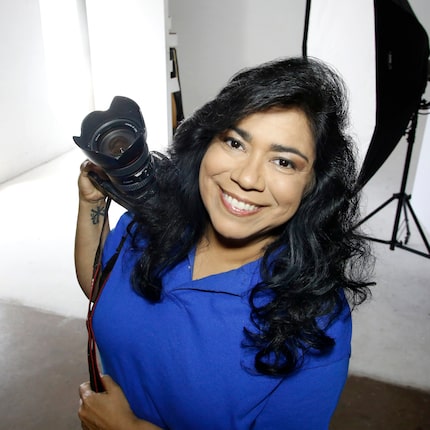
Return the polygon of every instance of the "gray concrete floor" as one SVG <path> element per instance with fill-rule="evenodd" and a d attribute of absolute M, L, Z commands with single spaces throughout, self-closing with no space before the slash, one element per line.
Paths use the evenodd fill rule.
<path fill-rule="evenodd" d="M 86 332 L 84 319 L 68 318 L 39 311 L 29 307 L 8 303 L 0 302 L 0 361 L 1 365 L 0 382 L 0 430 L 40 430 L 45 429 L 72 430 L 81 429 L 77 413 L 79 401 L 78 390 L 79 384 L 88 379 L 86 365 Z"/>
<path fill-rule="evenodd" d="M 1 365 L 0 382 L 0 430 L 77 430 L 81 428 L 77 415 L 79 399 L 78 394 L 78 385 L 87 379 L 86 358 L 86 333 L 84 320 L 79 318 L 69 318 L 40 311 L 24 306 L 10 303 L 0 302 L 0 361 Z M 350 376 L 338 407 L 332 422 L 331 430 L 430 430 L 430 394 L 409 388 L 396 386 L 366 378 Z"/>

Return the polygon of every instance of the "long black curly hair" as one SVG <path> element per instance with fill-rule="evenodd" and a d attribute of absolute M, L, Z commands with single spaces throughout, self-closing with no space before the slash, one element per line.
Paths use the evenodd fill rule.
<path fill-rule="evenodd" d="M 261 265 L 261 282 L 251 288 L 249 296 L 250 316 L 255 329 L 244 329 L 244 344 L 255 349 L 255 368 L 260 373 L 274 375 L 286 374 L 299 367 L 304 351 L 312 348 L 323 352 L 333 347 L 334 342 L 318 324 L 318 318 L 325 315 L 335 318 L 341 309 L 341 290 L 345 292 L 352 306 L 361 303 L 370 293 L 369 289 L 372 260 L 368 243 L 354 228 L 359 216 L 359 197 L 356 185 L 357 174 L 355 162 L 354 145 L 347 133 L 348 120 L 345 88 L 342 80 L 334 70 L 319 60 L 302 57 L 276 60 L 256 67 L 243 70 L 233 77 L 217 96 L 195 112 L 179 126 L 169 151 L 170 162 L 162 163 L 157 170 L 158 196 L 144 204 L 135 219 L 138 233 L 147 237 L 148 247 L 139 259 L 132 275 L 132 283 L 138 292 L 153 302 L 162 300 L 162 274 L 184 259 L 201 238 L 208 224 L 208 215 L 199 194 L 199 170 L 202 159 L 213 138 L 236 124 L 248 115 L 274 108 L 300 108 L 308 118 L 316 145 L 316 159 L 314 165 L 314 185 L 304 197 L 295 215 L 279 229 L 279 236 L 265 251 Z"/>

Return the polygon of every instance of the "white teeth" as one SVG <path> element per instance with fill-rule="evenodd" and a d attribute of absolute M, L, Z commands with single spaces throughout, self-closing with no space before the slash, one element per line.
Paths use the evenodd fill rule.
<path fill-rule="evenodd" d="M 234 208 L 238 210 L 245 211 L 253 211 L 257 209 L 258 209 L 258 207 L 238 200 L 224 193 L 224 197 L 227 202 Z"/>

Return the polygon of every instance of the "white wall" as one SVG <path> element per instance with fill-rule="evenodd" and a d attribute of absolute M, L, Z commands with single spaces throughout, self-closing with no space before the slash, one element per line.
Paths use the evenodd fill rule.
<path fill-rule="evenodd" d="M 77 52 L 69 49 L 71 45 L 67 41 L 67 34 L 63 33 L 78 22 L 70 20 L 58 23 L 61 30 L 57 35 L 57 47 L 52 45 L 46 50 L 39 1 L 17 0 L 12 2 L 6 1 L 0 2 L 0 56 L 1 60 L 0 77 L 0 127 L 2 135 L 0 142 L 0 183 L 56 156 L 70 149 L 73 144 L 69 133 L 71 122 L 67 115 L 63 114 L 70 102 L 67 91 L 62 92 L 57 86 L 52 86 L 51 76 L 52 70 L 49 61 L 59 48 L 68 51 L 67 63 L 62 65 L 70 71 L 63 78 L 62 84 L 73 89 L 73 83 L 70 79 L 74 67 L 81 68 Z M 63 9 L 72 9 L 77 7 L 77 0 L 62 0 Z M 61 15 L 57 20 L 61 22 Z"/>
<path fill-rule="evenodd" d="M 167 29 L 167 0 L 103 0 L 86 0 L 87 10 L 95 109 L 100 110 L 107 110 L 113 97 L 118 95 L 131 98 L 137 102 L 140 107 L 147 127 L 148 143 L 151 150 L 163 151 L 167 146 L 172 134 L 171 125 L 170 95 L 167 83 L 169 70 L 168 66 Z"/>
<path fill-rule="evenodd" d="M 160 150 L 167 145 L 171 135 L 170 118 L 170 95 L 167 91 L 166 0 L 115 1 L 77 0 L 18 0 L 0 2 L 0 56 L 2 63 L 0 70 L 0 127 L 2 131 L 0 166 L 0 183 L 58 156 L 74 148 L 72 135 L 79 135 L 81 122 L 84 116 L 95 108 L 103 110 L 108 108 L 113 95 L 128 95 L 140 104 L 146 121 L 151 148 Z M 89 11 L 93 76 L 91 77 L 85 3 Z M 94 103 L 92 83 L 96 94 Z"/>
<path fill-rule="evenodd" d="M 233 1 L 221 0 L 215 2 L 207 0 L 169 0 L 169 13 L 172 18 L 172 30 L 178 34 L 178 60 L 185 113 L 189 114 L 214 96 L 232 75 L 240 69 L 282 56 L 301 55 L 302 36 L 304 23 L 305 1 L 301 0 L 237 0 Z"/>

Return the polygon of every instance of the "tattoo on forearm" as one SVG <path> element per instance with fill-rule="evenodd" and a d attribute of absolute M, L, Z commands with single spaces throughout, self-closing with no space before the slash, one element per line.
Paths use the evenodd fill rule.
<path fill-rule="evenodd" d="M 95 209 L 91 209 L 91 218 L 93 225 L 95 225 L 99 224 L 100 220 L 101 217 L 105 216 L 105 206 L 97 206 L 97 208 Z"/>

